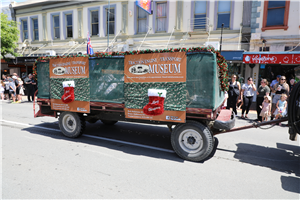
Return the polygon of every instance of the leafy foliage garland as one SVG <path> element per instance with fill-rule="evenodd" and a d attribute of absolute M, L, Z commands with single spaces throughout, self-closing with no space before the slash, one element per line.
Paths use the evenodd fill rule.
<path fill-rule="evenodd" d="M 228 66 L 225 59 L 220 53 L 221 52 L 217 51 L 212 47 L 194 47 L 192 48 L 179 48 L 163 49 L 149 50 L 151 49 L 136 51 L 137 50 L 122 52 L 96 52 L 96 53 L 92 55 L 84 54 L 71 55 L 61 56 L 43 57 L 39 57 L 35 62 L 33 66 L 33 73 L 35 76 L 35 78 L 37 78 L 37 74 L 36 67 L 37 62 L 47 62 L 51 59 L 62 58 L 83 57 L 92 57 L 96 58 L 109 57 L 115 56 L 132 55 L 138 54 L 155 53 L 177 52 L 212 52 L 216 54 L 217 59 L 217 63 L 219 71 L 220 86 L 222 91 L 228 91 L 229 86 L 228 79 Z"/>

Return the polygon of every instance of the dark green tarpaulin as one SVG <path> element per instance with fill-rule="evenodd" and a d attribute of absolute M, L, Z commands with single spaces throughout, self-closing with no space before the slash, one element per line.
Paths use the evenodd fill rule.
<path fill-rule="evenodd" d="M 215 54 L 210 52 L 200 52 L 187 54 L 187 76 L 185 93 L 181 88 L 179 95 L 174 98 L 174 93 L 178 92 L 172 84 L 179 84 L 181 83 L 164 84 L 162 79 L 162 84 L 154 83 L 148 83 L 151 87 L 163 89 L 166 88 L 169 96 L 165 101 L 166 108 L 169 108 L 173 110 L 181 110 L 185 107 L 182 102 L 186 101 L 186 107 L 195 108 L 215 109 L 220 106 L 224 98 L 224 94 L 220 91 L 219 74 Z M 120 57 L 102 58 L 89 58 L 89 94 L 85 93 L 89 96 L 90 101 L 101 102 L 125 103 L 131 107 L 140 107 L 148 102 L 148 97 L 146 92 L 148 88 L 147 84 L 141 84 L 142 89 L 136 86 L 137 83 L 133 83 L 131 88 L 130 84 L 124 85 L 124 57 L 118 56 Z M 49 66 L 49 62 L 37 62 L 38 86 L 38 98 L 50 98 L 50 89 Z M 137 94 L 136 98 L 140 99 L 140 101 L 136 101 L 129 96 L 124 99 L 124 91 L 129 91 L 132 93 Z M 64 91 L 62 87 L 55 93 L 58 98 Z M 84 93 L 78 93 L 74 95 L 86 95 Z M 54 82 L 60 87 L 61 83 Z M 82 96 L 81 99 L 88 99 L 88 97 L 84 97 Z M 86 87 L 86 83 L 85 83 L 80 87 Z M 52 91 L 52 96 L 54 96 Z"/>

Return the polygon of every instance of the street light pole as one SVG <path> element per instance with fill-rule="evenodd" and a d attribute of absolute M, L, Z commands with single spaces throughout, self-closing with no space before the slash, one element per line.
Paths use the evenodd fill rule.
<path fill-rule="evenodd" d="M 223 31 L 224 23 L 222 23 L 221 32 L 220 46 L 220 54 L 222 50 L 222 37 Z"/>

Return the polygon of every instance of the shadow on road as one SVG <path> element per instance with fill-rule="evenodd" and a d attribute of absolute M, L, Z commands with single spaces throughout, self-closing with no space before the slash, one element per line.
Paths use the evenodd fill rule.
<path fill-rule="evenodd" d="M 83 136 L 78 138 L 70 138 L 66 137 L 59 131 L 55 131 L 39 129 L 31 127 L 22 129 L 29 132 L 33 134 L 37 134 L 61 140 L 61 139 L 74 142 L 78 142 L 112 149 L 135 155 L 152 157 L 154 158 L 165 159 L 178 162 L 184 162 L 184 160 L 179 157 L 174 153 L 167 152 L 151 149 L 136 146 L 98 139 L 87 137 L 84 135 L 90 135 L 95 136 L 128 142 L 132 143 L 145 145 L 153 147 L 162 148 L 168 150 L 172 150 L 171 142 L 170 139 L 171 133 L 167 127 L 153 126 L 142 125 L 138 124 L 128 123 L 119 122 L 113 126 L 105 125 L 99 121 L 93 124 L 87 123 L 87 125 Z M 218 144 L 218 140 L 216 138 L 215 142 L 215 146 L 214 150 L 211 154 L 203 163 L 213 157 L 216 150 Z M 44 123 L 37 125 L 44 127 L 51 128 L 48 123 Z M 59 130 L 58 124 L 54 124 L 53 128 Z"/>
<path fill-rule="evenodd" d="M 298 177 L 288 176 L 281 176 L 282 189 L 292 192 L 300 193 L 300 147 L 296 146 L 279 143 L 277 143 L 277 148 L 265 147 L 251 144 L 239 143 L 237 145 L 238 149 L 235 153 L 234 158 L 239 159 L 240 162 L 246 163 L 263 167 L 266 167 L 276 171 L 283 172 L 287 174 L 294 174 Z"/>

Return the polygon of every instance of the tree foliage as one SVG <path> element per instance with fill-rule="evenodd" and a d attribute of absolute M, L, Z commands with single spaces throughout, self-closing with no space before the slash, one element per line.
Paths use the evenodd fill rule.
<path fill-rule="evenodd" d="M 1 58 L 7 59 L 7 55 L 10 54 L 14 56 L 15 56 L 19 55 L 14 51 L 17 46 L 18 37 L 19 31 L 17 26 L 17 22 L 10 20 L 7 19 L 7 15 L 3 13 L 1 13 Z"/>

